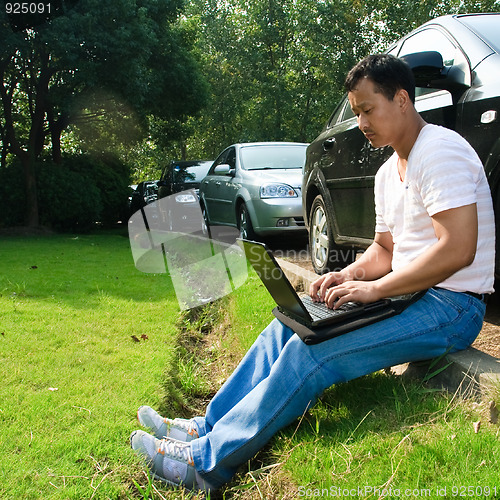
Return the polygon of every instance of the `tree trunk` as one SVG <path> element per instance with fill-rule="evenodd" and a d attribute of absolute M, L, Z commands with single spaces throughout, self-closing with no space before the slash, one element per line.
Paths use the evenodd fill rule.
<path fill-rule="evenodd" d="M 29 227 L 35 227 L 39 226 L 39 218 L 38 201 L 35 166 L 35 159 L 33 155 L 26 154 L 21 156 L 21 160 L 23 169 L 25 184 L 26 203 L 25 208 L 25 225 Z"/>

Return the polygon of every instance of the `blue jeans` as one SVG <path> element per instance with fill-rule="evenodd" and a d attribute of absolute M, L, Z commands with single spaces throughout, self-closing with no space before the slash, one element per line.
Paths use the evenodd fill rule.
<path fill-rule="evenodd" d="M 390 366 L 440 356 L 448 350 L 452 352 L 467 348 L 474 340 L 481 329 L 485 308 L 484 302 L 467 294 L 432 288 L 418 301 L 398 315 L 316 345 L 307 346 L 287 327 L 275 320 L 262 332 L 236 369 L 211 401 L 204 417 L 196 417 L 201 437 L 191 442 L 196 471 L 209 483 L 217 487 L 230 480 L 239 466 L 250 459 L 281 429 L 303 414 L 308 407 L 312 406 L 325 389 L 336 383 L 345 382 Z"/>

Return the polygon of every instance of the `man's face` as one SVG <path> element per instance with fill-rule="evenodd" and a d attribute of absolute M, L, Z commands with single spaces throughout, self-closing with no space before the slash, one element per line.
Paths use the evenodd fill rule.
<path fill-rule="evenodd" d="M 392 101 L 388 100 L 382 93 L 374 91 L 376 88 L 372 80 L 363 77 L 358 83 L 355 89 L 347 94 L 352 109 L 358 120 L 358 126 L 373 147 L 377 148 L 385 146 L 392 145 L 399 140 L 402 132 L 401 121 L 401 109 L 397 93 Z"/>

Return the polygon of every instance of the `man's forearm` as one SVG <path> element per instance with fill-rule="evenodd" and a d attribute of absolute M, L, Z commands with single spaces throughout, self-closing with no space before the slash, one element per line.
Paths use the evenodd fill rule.
<path fill-rule="evenodd" d="M 389 251 L 376 241 L 375 240 L 362 255 L 354 262 L 345 268 L 343 271 L 347 276 L 347 280 L 356 280 L 371 281 L 382 277 L 391 271 L 392 255 Z"/>

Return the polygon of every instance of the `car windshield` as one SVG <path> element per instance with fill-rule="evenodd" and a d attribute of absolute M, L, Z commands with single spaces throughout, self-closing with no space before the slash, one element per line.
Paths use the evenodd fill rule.
<path fill-rule="evenodd" d="M 273 146 L 252 146 L 240 148 L 240 159 L 243 168 L 247 170 L 280 169 L 301 169 L 305 163 L 306 145 L 288 146 Z"/>
<path fill-rule="evenodd" d="M 494 14 L 490 15 L 486 15 L 466 16 L 460 17 L 460 20 L 475 32 L 479 36 L 485 40 L 496 52 L 500 53 L 500 32 L 499 28 L 500 22 L 500 14 Z"/>
<path fill-rule="evenodd" d="M 193 165 L 185 166 L 187 165 L 175 165 L 173 169 L 174 175 L 174 183 L 181 183 L 200 182 L 206 175 L 212 163 L 213 162 L 207 161 L 209 162 L 200 162 Z"/>

